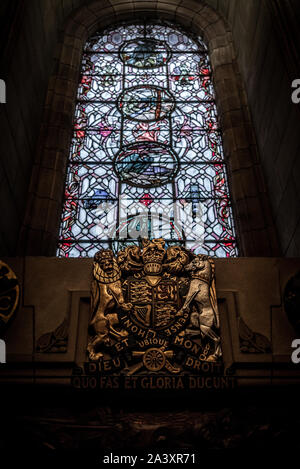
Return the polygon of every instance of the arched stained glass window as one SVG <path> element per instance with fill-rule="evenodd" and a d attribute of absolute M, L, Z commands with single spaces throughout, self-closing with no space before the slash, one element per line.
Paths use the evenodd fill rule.
<path fill-rule="evenodd" d="M 84 49 L 66 184 L 64 206 L 58 246 L 58 257 L 92 257 L 100 248 L 112 248 L 115 252 L 129 244 L 137 244 L 140 237 L 165 238 L 167 244 L 182 244 L 195 252 L 220 257 L 236 256 L 238 252 L 219 127 L 207 47 L 200 38 L 193 38 L 169 24 L 124 25 L 107 30 L 90 38 Z"/>

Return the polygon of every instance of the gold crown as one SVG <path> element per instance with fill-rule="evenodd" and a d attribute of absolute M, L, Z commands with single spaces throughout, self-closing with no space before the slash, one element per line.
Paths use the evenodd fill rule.
<path fill-rule="evenodd" d="M 164 248 L 165 243 L 163 239 L 159 239 L 155 239 L 151 241 L 147 239 L 143 239 L 143 247 L 142 256 L 144 264 L 144 269 L 145 273 L 154 275 L 162 272 L 162 263 L 166 252 Z"/>

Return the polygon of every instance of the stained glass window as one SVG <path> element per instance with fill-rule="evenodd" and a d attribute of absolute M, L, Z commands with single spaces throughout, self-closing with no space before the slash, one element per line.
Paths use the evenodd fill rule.
<path fill-rule="evenodd" d="M 168 244 L 182 244 L 196 252 L 218 257 L 236 256 L 238 252 L 219 127 L 207 47 L 200 38 L 192 38 L 170 24 L 124 25 L 107 30 L 90 38 L 84 50 L 66 182 L 63 212 L 57 254 L 62 257 L 91 257 L 101 248 L 112 248 L 115 252 L 129 244 L 138 244 L 140 237 L 165 238 Z"/>

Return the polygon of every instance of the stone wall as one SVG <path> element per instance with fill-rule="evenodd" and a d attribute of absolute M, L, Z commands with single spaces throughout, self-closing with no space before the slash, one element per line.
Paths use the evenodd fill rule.
<path fill-rule="evenodd" d="M 136 19 L 146 17 L 152 20 L 158 18 L 180 23 L 184 27 L 204 37 L 208 45 L 215 84 L 216 98 L 223 135 L 225 158 L 228 164 L 228 172 L 231 189 L 241 256 L 270 256 L 279 254 L 278 244 L 259 157 L 242 79 L 240 75 L 231 34 L 225 22 L 214 10 L 203 3 L 192 1 L 183 5 L 177 0 L 169 4 L 160 1 L 154 5 L 141 2 L 119 4 L 115 2 L 103 4 L 95 1 L 77 10 L 68 18 L 60 44 L 58 60 L 48 90 L 44 116 L 39 141 L 38 152 L 33 171 L 26 216 L 21 238 L 20 252 L 29 255 L 54 255 L 56 250 L 66 166 L 71 135 L 71 125 L 78 82 L 82 49 L 87 36 L 117 21 Z"/>
<path fill-rule="evenodd" d="M 299 41 L 297 1 L 278 0 L 273 2 L 256 0 L 207 0 L 206 2 L 223 15 L 232 31 L 237 60 L 246 91 L 267 186 L 265 184 L 258 165 L 251 169 L 251 175 L 242 168 L 234 176 L 242 185 L 251 187 L 261 194 L 258 206 L 251 196 L 239 203 L 239 209 L 251 214 L 254 230 L 263 230 L 274 247 L 274 239 L 266 194 L 268 189 L 283 255 L 296 256 L 300 254 L 299 235 L 299 185 L 297 179 L 299 172 L 298 152 L 299 146 L 299 107 L 291 103 L 291 82 L 297 71 L 297 45 Z M 24 218 L 28 188 L 35 156 L 39 159 L 41 148 L 37 144 L 40 133 L 46 94 L 53 84 L 49 78 L 56 69 L 66 18 L 77 8 L 83 4 L 82 0 L 32 0 L 19 2 L 1 1 L 1 9 L 6 26 L 3 30 L 7 31 L 6 45 L 2 50 L 2 76 L 7 82 L 7 105 L 1 105 L 0 114 L 2 129 L 1 152 L 2 156 L 0 205 L 2 215 L 0 237 L 1 255 L 16 255 L 20 228 Z M 166 11 L 174 13 L 177 20 L 189 22 L 178 2 L 166 0 L 162 7 Z M 40 184 L 52 199 L 51 191 L 61 198 L 62 186 L 54 186 L 51 173 L 48 180 L 42 179 Z M 20 253 L 25 252 L 28 234 L 26 230 L 35 213 L 29 201 L 22 242 L 19 248 Z M 59 219 L 59 210 L 50 205 L 46 210 L 40 209 L 39 217 Z M 134 12 L 151 11 L 151 2 L 136 1 Z M 115 17 L 121 10 L 121 3 L 116 1 L 114 7 Z M 37 192 L 37 182 L 33 177 L 32 193 Z M 263 246 L 261 255 L 271 254 Z M 192 19 L 194 5 L 198 2 L 192 2 L 191 13 Z M 58 148 L 50 148 L 53 155 Z M 188 2 L 184 2 L 184 8 L 189 8 Z M 241 233 L 242 237 L 250 237 L 245 233 Z M 243 162 L 243 151 L 239 156 Z M 41 200 L 45 196 L 41 190 Z M 38 233 L 34 242 L 40 238 Z M 107 1 L 102 4 L 112 5 Z M 256 154 L 254 141 L 253 150 Z"/>
<path fill-rule="evenodd" d="M 14 271 L 18 277 L 22 292 L 19 310 L 4 336 L 7 347 L 7 364 L 2 366 L 0 376 L 2 382 L 33 384 L 56 384 L 69 386 L 73 366 L 82 366 L 87 360 L 86 348 L 88 337 L 88 325 L 90 318 L 90 290 L 92 259 L 68 259 L 29 257 L 21 258 L 3 259 Z M 298 336 L 287 317 L 283 303 L 283 293 L 288 280 L 299 272 L 300 262 L 295 259 L 263 258 L 241 258 L 237 259 L 215 259 L 218 304 L 219 308 L 223 356 L 225 369 L 230 369 L 238 379 L 238 386 L 284 385 L 290 382 L 298 382 L 300 378 L 299 365 L 294 365 L 291 361 L 291 343 Z M 41 342 L 43 336 L 43 351 L 36 346 Z"/>
<path fill-rule="evenodd" d="M 0 118 L 2 133 L 0 145 L 1 160 L 0 205 L 2 216 L 0 235 L 0 253 L 8 255 L 16 255 L 19 232 L 24 219 L 27 196 L 40 128 L 49 81 L 52 72 L 55 65 L 55 53 L 60 32 L 63 27 L 64 20 L 80 2 L 65 0 L 43 0 L 19 1 L 3 0 L 1 4 L 1 28 L 3 37 L 1 43 L 1 78 L 6 81 L 7 89 L 7 105 L 0 105 Z"/>
<path fill-rule="evenodd" d="M 283 255 L 292 257 L 300 255 L 300 216 L 299 207 L 300 199 L 299 178 L 300 172 L 299 161 L 300 141 L 299 106 L 291 102 L 291 84 L 293 80 L 300 77 L 299 66 L 299 54 L 300 34 L 298 25 L 300 18 L 299 2 L 295 0 L 278 0 L 274 1 L 264 0 L 208 0 L 208 3 L 222 13 L 228 21 L 233 35 L 239 67 L 246 86 L 248 102 L 252 115 L 261 160 L 263 167 Z"/>
<path fill-rule="evenodd" d="M 294 449 L 298 443 L 300 415 L 298 405 L 300 377 L 300 365 L 291 363 L 291 344 L 298 334 L 289 322 L 283 307 L 283 294 L 287 281 L 300 271 L 300 259 L 261 258 L 219 259 L 215 260 L 218 304 L 219 308 L 223 356 L 227 377 L 236 378 L 237 388 L 228 390 L 208 389 L 160 391 L 148 389 L 142 392 L 107 389 L 74 389 L 71 385 L 72 371 L 87 361 L 86 349 L 90 314 L 89 303 L 92 259 L 63 259 L 39 257 L 15 258 L 2 259 L 16 272 L 21 288 L 20 308 L 3 336 L 7 345 L 7 364 L 0 364 L 1 397 L 5 403 L 1 412 L 0 447 L 10 451 L 10 462 L 18 455 L 22 455 L 22 464 L 29 453 L 31 464 L 34 458 L 43 464 L 45 460 L 39 449 L 52 461 L 61 463 L 63 454 L 54 450 L 66 450 L 66 464 L 77 463 L 80 456 L 83 464 L 99 462 L 100 458 L 109 453 L 135 454 L 139 451 L 152 451 L 200 452 L 199 459 L 205 450 L 241 449 L 256 450 Z M 42 352 L 36 345 L 41 345 L 41 336 L 48 348 Z"/>

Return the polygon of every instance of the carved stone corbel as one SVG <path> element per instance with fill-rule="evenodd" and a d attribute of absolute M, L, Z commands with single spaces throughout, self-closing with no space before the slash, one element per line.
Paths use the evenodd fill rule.
<path fill-rule="evenodd" d="M 263 335 L 259 333 L 253 331 L 249 328 L 241 317 L 239 319 L 239 328 L 240 350 L 241 352 L 250 354 L 253 353 L 272 353 L 272 347 L 270 341 Z"/>
<path fill-rule="evenodd" d="M 43 353 L 67 353 L 68 336 L 69 324 L 67 319 L 64 319 L 63 321 L 54 331 L 43 334 L 37 341 L 36 346 L 36 352 Z"/>

